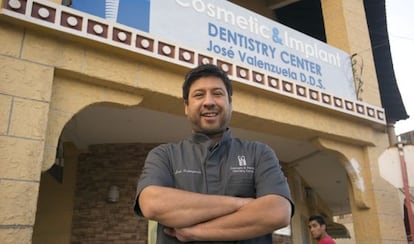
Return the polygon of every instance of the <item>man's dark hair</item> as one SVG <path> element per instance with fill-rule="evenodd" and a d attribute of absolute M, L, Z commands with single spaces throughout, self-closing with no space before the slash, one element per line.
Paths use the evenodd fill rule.
<path fill-rule="evenodd" d="M 313 215 L 309 217 L 309 222 L 314 221 L 318 222 L 320 226 L 321 225 L 325 225 L 326 227 L 326 223 L 325 220 L 322 216 L 318 215 Z"/>
<path fill-rule="evenodd" d="M 189 91 L 191 86 L 193 82 L 203 77 L 215 77 L 220 78 L 223 82 L 226 88 L 227 92 L 229 96 L 229 101 L 231 104 L 232 98 L 232 87 L 231 82 L 227 75 L 227 73 L 215 65 L 211 64 L 203 64 L 189 71 L 185 77 L 185 79 L 182 87 L 183 93 L 183 98 L 186 103 L 188 101 Z"/>

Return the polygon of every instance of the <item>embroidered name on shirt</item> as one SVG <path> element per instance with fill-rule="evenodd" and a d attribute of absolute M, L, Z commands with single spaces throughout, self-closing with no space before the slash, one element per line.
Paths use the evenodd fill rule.
<path fill-rule="evenodd" d="M 196 174 L 201 174 L 201 171 L 199 170 L 194 170 L 185 169 L 181 170 L 176 170 L 174 173 L 175 175 L 183 173 Z"/>
<path fill-rule="evenodd" d="M 241 166 L 237 167 L 230 167 L 230 169 L 232 172 L 233 173 L 254 173 L 254 167 L 244 166 Z"/>

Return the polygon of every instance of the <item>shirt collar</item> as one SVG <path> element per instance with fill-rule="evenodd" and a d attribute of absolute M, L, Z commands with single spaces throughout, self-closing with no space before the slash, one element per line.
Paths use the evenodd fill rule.
<path fill-rule="evenodd" d="M 212 141 L 210 142 L 213 143 L 215 142 L 212 140 L 206 135 L 202 133 L 193 133 L 190 137 L 189 139 L 194 142 L 197 143 L 203 143 L 208 141 Z M 229 128 L 227 128 L 223 134 L 219 143 L 220 144 L 225 141 L 229 140 L 232 136 L 231 129 Z"/>

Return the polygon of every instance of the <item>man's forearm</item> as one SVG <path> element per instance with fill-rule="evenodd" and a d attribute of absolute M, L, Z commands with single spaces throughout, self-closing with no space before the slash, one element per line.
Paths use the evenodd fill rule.
<path fill-rule="evenodd" d="M 172 188 L 156 186 L 149 186 L 141 191 L 138 201 L 144 216 L 152 220 L 154 220 L 166 226 L 177 228 L 187 227 L 190 226 L 226 215 L 236 211 L 248 202 L 252 200 L 250 199 L 216 195 L 209 195 L 185 191 Z"/>
<path fill-rule="evenodd" d="M 225 241 L 249 239 L 257 237 L 271 232 L 277 229 L 287 226 L 290 222 L 291 208 L 289 201 L 282 197 L 274 195 L 269 195 L 255 200 L 244 206 L 237 211 L 222 217 L 209 221 L 187 228 L 178 229 L 174 230 L 174 234 L 179 239 L 183 241 L 215 241 L 220 240 Z"/>

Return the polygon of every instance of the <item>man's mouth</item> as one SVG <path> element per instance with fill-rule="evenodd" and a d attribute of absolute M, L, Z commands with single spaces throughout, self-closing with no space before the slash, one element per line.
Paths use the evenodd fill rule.
<path fill-rule="evenodd" d="M 206 113 L 205 113 L 200 114 L 204 117 L 215 117 L 219 114 L 216 112 L 208 112 Z"/>

